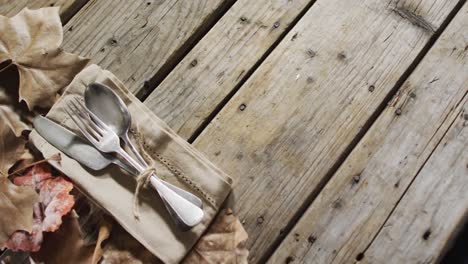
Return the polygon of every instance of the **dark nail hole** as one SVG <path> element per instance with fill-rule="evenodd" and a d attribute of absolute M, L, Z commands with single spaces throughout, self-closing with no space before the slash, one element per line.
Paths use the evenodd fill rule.
<path fill-rule="evenodd" d="M 364 257 L 364 253 L 362 252 L 358 254 L 357 253 L 356 260 L 357 261 L 361 261 Z"/>
<path fill-rule="evenodd" d="M 341 199 L 338 199 L 334 201 L 332 206 L 334 207 L 332 208 L 338 209 L 342 207 L 342 204 Z"/>
<path fill-rule="evenodd" d="M 308 49 L 307 51 L 307 55 L 308 54 L 310 58 L 312 58 L 316 56 L 316 52 L 314 50 L 310 49 Z"/>
<path fill-rule="evenodd" d="M 189 64 L 193 67 L 195 67 L 198 63 L 199 62 L 195 59 Z"/>
<path fill-rule="evenodd" d="M 310 244 L 311 244 L 315 243 L 316 239 L 316 237 L 312 235 L 307 238 L 309 239 L 307 239 Z"/>
<path fill-rule="evenodd" d="M 257 224 L 262 224 L 264 222 L 264 218 L 265 217 L 261 216 L 257 218 Z"/>
<path fill-rule="evenodd" d="M 248 19 L 247 18 L 243 16 L 239 19 L 243 22 L 244 22 Z"/>
<path fill-rule="evenodd" d="M 359 183 L 361 175 L 360 177 L 360 175 L 357 175 L 353 176 L 353 183 L 355 184 Z"/>
<path fill-rule="evenodd" d="M 292 36 L 291 41 L 293 41 L 297 38 L 298 34 L 299 33 L 296 33 Z"/>
<path fill-rule="evenodd" d="M 371 91 L 371 93 L 375 90 L 375 86 L 374 85 L 370 85 L 368 89 L 370 93 Z"/>
<path fill-rule="evenodd" d="M 295 233 L 294 236 L 295 241 L 298 242 L 300 237 L 301 236 L 297 233 Z"/>
<path fill-rule="evenodd" d="M 280 25 L 280 23 L 278 21 L 274 23 L 273 26 L 274 28 L 278 28 Z"/>
<path fill-rule="evenodd" d="M 240 105 L 239 108 L 240 111 L 244 111 L 246 109 L 246 105 L 244 103 Z"/>
<path fill-rule="evenodd" d="M 424 240 L 428 240 L 431 234 L 431 230 L 429 229 L 427 229 L 424 233 L 422 237 Z"/>
<path fill-rule="evenodd" d="M 338 52 L 337 58 L 340 60 L 345 60 L 347 58 L 345 53 L 344 52 L 340 52 L 339 54 Z"/>
<path fill-rule="evenodd" d="M 398 116 L 402 114 L 402 112 L 401 108 L 397 108 L 395 111 L 395 114 Z"/>
<path fill-rule="evenodd" d="M 295 259 L 295 257 L 293 256 L 288 256 L 285 261 L 286 264 L 292 263 Z"/>

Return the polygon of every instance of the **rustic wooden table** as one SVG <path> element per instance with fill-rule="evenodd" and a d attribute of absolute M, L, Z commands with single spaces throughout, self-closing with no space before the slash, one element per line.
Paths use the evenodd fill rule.
<path fill-rule="evenodd" d="M 156 0 L 141 1 L 109 0 L 0 0 L 0 14 L 12 16 L 25 7 L 60 6 L 64 28 L 64 50 L 92 58 L 92 62 L 112 71 L 149 107 L 181 135 L 237 180 L 233 195 L 235 207 L 250 236 L 248 243 L 251 263 L 351 263 L 356 261 L 378 263 L 431 263 L 439 260 L 466 217 L 468 201 L 468 7 L 464 0 L 416 0 L 394 1 L 364 0 L 360 1 L 342 0 L 200 0 L 196 1 Z"/>

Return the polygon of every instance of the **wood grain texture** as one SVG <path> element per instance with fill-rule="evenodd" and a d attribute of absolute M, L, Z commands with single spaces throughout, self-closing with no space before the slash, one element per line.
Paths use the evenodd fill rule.
<path fill-rule="evenodd" d="M 24 8 L 27 7 L 30 9 L 37 9 L 43 7 L 56 6 L 60 6 L 60 11 L 62 22 L 65 24 L 85 3 L 89 0 L 33 0 L 35 1 L 27 0 L 0 0 L 0 14 L 6 16 L 13 16 L 19 12 Z"/>
<path fill-rule="evenodd" d="M 438 263 L 452 240 L 457 234 L 460 227 L 465 223 L 468 212 L 468 195 L 466 191 L 468 187 L 468 117 L 464 115 L 468 112 L 468 103 L 465 103 L 465 107 L 438 147 L 407 192 L 398 206 L 364 256 L 363 263 Z"/>
<path fill-rule="evenodd" d="M 358 1 L 318 0 L 218 115 L 194 142 L 195 146 L 204 152 L 218 165 L 238 180 L 233 196 L 236 201 L 236 209 L 244 222 L 250 238 L 248 245 L 251 251 L 251 262 L 259 262 L 282 237 L 289 224 L 318 191 L 331 170 L 337 165 L 363 127 L 422 49 L 429 39 L 455 6 L 457 1 L 434 0 L 428 1 L 413 0 L 384 2 L 375 0 Z"/>
<path fill-rule="evenodd" d="M 202 0 L 198 1 L 158 0 L 138 1 L 116 0 L 92 0 L 82 8 L 65 27 L 64 42 L 64 49 L 92 58 L 92 62 L 111 71 L 123 81 L 131 91 L 137 94 L 146 89 L 151 89 L 151 79 L 170 61 L 181 54 L 183 49 L 187 49 L 196 37 L 198 31 L 207 26 L 211 20 L 223 6 L 235 0 Z"/>
<path fill-rule="evenodd" d="M 233 91 L 256 64 L 285 31 L 301 12 L 310 4 L 311 0 L 290 1 L 286 0 L 265 0 L 259 1 L 241 0 L 236 2 L 222 18 L 152 93 L 145 101 L 146 105 L 165 121 L 184 138 L 190 138 L 194 133 L 207 119 L 228 94 Z"/>
<path fill-rule="evenodd" d="M 438 263 L 450 244 L 460 227 L 465 223 L 468 212 L 468 148 L 468 95 L 465 93 L 464 106 L 450 128 L 405 194 L 403 198 L 365 254 L 363 259 L 363 263 Z M 451 25 L 450 31 L 436 47 L 434 53 L 441 52 L 431 57 L 433 66 L 428 68 L 439 67 L 439 72 L 444 80 L 438 85 L 443 92 L 447 86 L 454 86 L 453 81 L 445 78 L 454 77 L 462 81 L 461 85 L 467 92 L 468 80 L 468 53 L 466 49 L 468 42 L 468 5 L 465 4 L 465 8 Z M 435 73 L 427 71 L 428 76 Z M 458 48 L 452 52 L 453 48 Z"/>
<path fill-rule="evenodd" d="M 369 263 L 434 263 L 434 256 L 440 256 L 442 247 L 468 207 L 466 196 L 461 190 L 468 185 L 466 162 L 467 149 L 461 147 L 468 144 L 467 131 L 461 132 L 459 128 L 450 128 L 458 132 L 457 137 L 443 140 L 457 141 L 446 149 L 439 144 L 453 122 L 468 125 L 464 119 L 468 98 L 468 54 L 465 48 L 468 42 L 467 27 L 468 9 L 464 7 L 404 84 L 399 92 L 335 174 L 270 259 L 270 263 L 278 263 L 294 257 L 295 263 L 350 263 L 368 258 L 366 250 L 383 225 L 383 232 L 377 245 L 371 246 L 372 252 Z M 438 145 L 442 148 L 436 156 L 446 155 L 447 160 L 430 161 L 428 167 L 419 172 Z M 390 221 L 384 225 L 386 220 L 416 176 L 416 181 L 397 210 L 393 213 Z M 424 232 L 433 224 L 435 234 L 428 242 L 421 239 Z M 448 163 L 436 169 L 431 168 L 444 161 Z M 424 193 L 416 198 L 412 192 Z M 456 182 L 464 184 L 455 187 L 451 185 Z M 444 153 L 454 151 L 450 155 Z"/>

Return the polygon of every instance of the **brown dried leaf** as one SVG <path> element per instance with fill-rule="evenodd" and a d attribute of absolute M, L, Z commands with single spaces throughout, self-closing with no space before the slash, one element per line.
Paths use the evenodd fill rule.
<path fill-rule="evenodd" d="M 88 60 L 76 55 L 65 52 L 60 48 L 63 36 L 62 27 L 60 20 L 58 7 L 50 7 L 36 10 L 30 10 L 26 8 L 15 16 L 11 18 L 0 16 L 0 30 L 2 33 L 0 36 L 0 72 L 13 64 L 17 66 L 20 78 L 19 83 L 19 99 L 25 101 L 31 110 L 36 106 L 45 107 L 49 107 L 54 103 L 55 95 L 58 91 L 70 83 L 74 76 L 86 66 Z"/>
<path fill-rule="evenodd" d="M 66 263 L 87 264 L 91 263 L 93 257 L 94 245 L 87 244 L 83 239 L 83 234 L 80 228 L 77 215 L 73 213 L 64 217 L 63 222 L 58 231 L 51 233 L 44 233 L 44 241 L 39 252 L 33 254 L 34 260 L 44 263 Z"/>
<path fill-rule="evenodd" d="M 34 207 L 34 219 L 33 232 L 27 232 L 19 230 L 14 233 L 6 243 L 6 247 L 15 251 L 20 250 L 36 252 L 40 249 L 43 239 L 43 232 L 53 232 L 57 230 L 62 223 L 62 216 L 66 215 L 70 211 L 74 204 L 74 197 L 68 193 L 74 188 L 72 184 L 61 176 L 53 177 L 51 173 L 51 167 L 46 163 L 41 163 L 28 169 L 25 175 L 14 178 L 14 183 L 19 186 L 29 186 L 35 188 L 39 193 L 39 200 Z"/>
<path fill-rule="evenodd" d="M 16 113 L 9 107 L 5 105 L 0 105 L 0 116 L 1 120 L 7 124 L 14 133 L 16 137 L 20 137 L 22 132 L 23 131 L 29 129 L 29 128 L 26 124 L 21 121 L 19 115 Z"/>
<path fill-rule="evenodd" d="M 8 174 L 8 170 L 19 160 L 25 152 L 25 145 L 26 141 L 22 138 L 16 136 L 14 131 L 10 126 L 9 120 L 0 112 L 0 154 L 0 178 L 5 178 Z M 21 129 L 16 126 L 15 129 Z"/>
<path fill-rule="evenodd" d="M 96 264 L 99 263 L 100 259 L 101 259 L 103 254 L 102 243 L 109 238 L 113 223 L 111 219 L 109 219 L 103 218 L 99 230 L 98 238 L 97 240 L 95 249 L 93 253 L 92 260 L 92 264 Z"/>
<path fill-rule="evenodd" d="M 194 263 L 218 263 L 241 264 L 246 264 L 249 253 L 245 245 L 248 235 L 237 217 L 233 215 L 232 210 L 228 209 L 221 212 L 214 222 L 209 228 L 206 234 L 202 237 L 200 239 L 195 246 L 189 253 L 183 263 L 189 264 Z"/>
<path fill-rule="evenodd" d="M 6 177 L 0 177 L 0 214 L 2 216 L 0 223 L 0 248 L 16 230 L 24 230 L 28 232 L 32 232 L 33 222 L 33 206 L 38 200 L 38 196 L 34 189 L 28 186 L 17 186 L 10 182 L 10 180 Z"/>
<path fill-rule="evenodd" d="M 131 264 L 156 263 L 162 263 L 159 259 L 150 252 L 141 244 L 127 232 L 119 225 L 115 224 L 109 239 L 103 249 L 103 254 L 101 264 L 118 264 L 122 263 Z"/>

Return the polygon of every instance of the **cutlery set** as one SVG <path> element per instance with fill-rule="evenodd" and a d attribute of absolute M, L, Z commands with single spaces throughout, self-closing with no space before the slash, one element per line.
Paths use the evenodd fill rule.
<path fill-rule="evenodd" d="M 131 115 L 122 99 L 110 88 L 102 84 L 92 83 L 86 89 L 84 96 L 84 103 L 76 97 L 67 102 L 65 110 L 87 141 L 60 125 L 42 116 L 35 117 L 34 126 L 37 131 L 44 139 L 67 155 L 89 168 L 95 170 L 103 169 L 112 163 L 120 167 L 132 175 L 137 176 L 148 169 L 148 165 L 128 136 L 128 131 L 131 125 Z M 156 174 L 152 173 L 149 180 L 152 187 L 156 190 L 176 225 L 183 231 L 187 231 L 202 221 L 204 214 L 202 207 L 202 200 L 193 194 L 169 183 L 159 178 Z M 131 151 L 134 156 L 127 152 L 121 145 L 121 140 Z"/>

